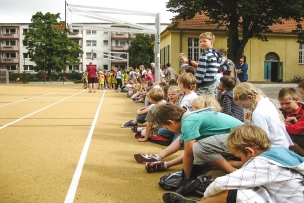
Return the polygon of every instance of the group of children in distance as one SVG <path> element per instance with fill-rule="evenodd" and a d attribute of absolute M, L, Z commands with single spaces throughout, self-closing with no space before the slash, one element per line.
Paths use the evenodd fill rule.
<path fill-rule="evenodd" d="M 154 84 L 146 89 L 146 106 L 138 109 L 136 118 L 123 124 L 122 127 L 131 127 L 132 131 L 136 132 L 136 137 L 139 142 L 149 141 L 169 146 L 158 153 L 134 153 L 134 159 L 139 163 L 144 163 L 147 173 L 164 171 L 175 165 L 183 164 L 182 171 L 183 180 L 176 192 L 167 192 L 163 194 L 164 203 L 175 202 L 200 202 L 204 203 L 213 202 L 291 202 L 304 202 L 304 127 L 303 105 L 299 101 L 295 88 L 282 88 L 278 94 L 278 100 L 281 107 L 279 111 L 274 104 L 261 90 L 250 83 L 245 82 L 237 84 L 236 76 L 223 75 L 220 80 L 216 97 L 214 94 L 216 69 L 226 71 L 225 60 L 219 60 L 221 54 L 212 48 L 214 37 L 211 33 L 203 33 L 200 37 L 200 42 L 203 52 L 198 63 L 182 56 L 181 61 L 188 61 L 188 66 L 184 67 L 180 74 L 175 82 Z M 205 174 L 213 169 L 218 169 L 228 174 L 224 176 L 216 178 L 203 192 L 202 200 L 190 200 L 186 198 L 193 180 L 199 174 Z M 181 149 L 185 150 L 183 155 L 166 162 L 162 160 Z M 302 98 L 304 101 L 304 82 L 300 82 L 299 89 Z M 138 127 L 142 123 L 146 123 L 146 127 Z M 207 62 L 213 62 L 211 67 Z M 197 71 L 192 66 L 198 66 Z M 244 113 L 244 108 L 249 111 Z"/>

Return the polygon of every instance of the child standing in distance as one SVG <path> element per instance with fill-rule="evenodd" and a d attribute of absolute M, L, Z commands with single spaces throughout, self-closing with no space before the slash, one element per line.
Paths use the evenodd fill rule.
<path fill-rule="evenodd" d="M 202 203 L 225 202 L 269 202 L 284 203 L 303 202 L 304 180 L 304 158 L 289 150 L 283 147 L 271 147 L 271 143 L 266 133 L 260 127 L 253 125 L 243 125 L 237 127 L 232 131 L 227 139 L 227 147 L 231 153 L 240 158 L 244 164 L 241 168 L 225 176 L 216 178 L 207 188 L 202 199 L 198 202 Z M 184 197 L 174 192 L 168 192 L 163 195 L 163 199 L 165 203 L 174 202 L 197 202 L 188 200 Z"/>
<path fill-rule="evenodd" d="M 222 113 L 225 113 L 240 120 L 240 121 L 244 122 L 244 111 L 242 107 L 236 104 L 233 100 L 233 88 L 235 87 L 236 83 L 235 79 L 229 76 L 225 75 L 220 78 L 220 82 L 218 87 L 217 98 L 222 108 Z"/>
<path fill-rule="evenodd" d="M 204 33 L 203 33 L 199 36 L 200 46 L 203 50 L 203 51 L 200 56 L 195 76 L 197 81 L 197 95 L 201 95 L 206 94 L 215 96 L 214 95 L 214 94 L 216 86 L 216 81 L 215 77 L 218 72 L 219 72 L 220 66 L 221 66 L 220 61 L 222 61 L 222 54 L 217 50 L 213 49 L 213 45 L 215 40 L 215 35 L 210 32 L 206 32 Z"/>
<path fill-rule="evenodd" d="M 142 135 L 144 135 L 146 136 L 142 138 L 138 138 L 139 143 L 140 142 L 144 142 L 148 141 L 149 137 L 152 136 L 158 136 L 158 130 L 162 127 L 155 122 L 155 117 L 154 113 L 157 106 L 165 103 L 164 99 L 163 101 L 164 95 L 164 93 L 162 89 L 160 88 L 154 88 L 150 90 L 147 95 L 148 98 L 150 103 L 154 104 L 154 105 L 150 107 L 146 118 L 147 124 L 146 129 L 142 131 Z"/>
<path fill-rule="evenodd" d="M 239 105 L 244 108 L 251 110 L 251 114 L 245 114 L 246 123 L 252 123 L 262 128 L 267 134 L 273 146 L 282 146 L 288 148 L 293 144 L 287 132 L 286 131 L 284 123 L 278 111 L 273 103 L 266 97 L 264 95 L 259 88 L 257 88 L 250 83 L 244 82 L 235 87 L 233 90 L 233 100 Z"/>
<path fill-rule="evenodd" d="M 289 148 L 297 153 L 302 156 L 304 156 L 304 115 L 303 117 L 304 111 L 304 105 L 298 102 L 298 97 L 295 89 L 293 88 L 284 88 L 279 91 L 278 98 L 278 100 L 281 106 L 281 108 L 280 109 L 285 119 L 285 124 L 287 133 L 288 133 L 292 140 L 294 144 L 294 145 Z"/>
<path fill-rule="evenodd" d="M 105 81 L 104 77 L 104 73 L 101 71 L 98 73 L 100 74 L 99 77 L 99 88 L 97 89 L 103 90 L 104 88 L 104 81 Z"/>
<path fill-rule="evenodd" d="M 192 109 L 191 104 L 194 99 L 197 98 L 197 94 L 194 91 L 196 87 L 196 78 L 190 73 L 184 73 L 178 77 L 177 81 L 180 91 L 184 93 L 180 100 L 180 106 L 186 110 L 187 111 L 192 111 Z"/>

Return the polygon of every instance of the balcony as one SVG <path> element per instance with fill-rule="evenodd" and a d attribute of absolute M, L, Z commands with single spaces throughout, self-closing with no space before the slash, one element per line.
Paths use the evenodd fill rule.
<path fill-rule="evenodd" d="M 129 34 L 129 39 L 135 39 L 136 38 L 136 34 Z"/>
<path fill-rule="evenodd" d="M 68 37 L 72 39 L 83 38 L 83 34 L 81 33 L 76 33 L 70 34 L 69 32 Z"/>
<path fill-rule="evenodd" d="M 111 38 L 114 39 L 128 39 L 129 38 L 129 34 L 121 34 L 111 33 Z"/>
<path fill-rule="evenodd" d="M 15 39 L 19 38 L 19 34 L 15 34 L 11 33 L 12 34 L 0 34 L 0 38 L 5 39 Z"/>
<path fill-rule="evenodd" d="M 0 48 L 0 50 L 5 51 L 18 51 L 19 49 L 20 48 L 16 45 L 1 45 Z"/>
<path fill-rule="evenodd" d="M 111 50 L 114 51 L 127 51 L 129 47 L 130 46 L 111 46 Z"/>
<path fill-rule="evenodd" d="M 19 63 L 19 59 L 15 58 L 3 58 L 5 59 L 1 59 L 1 63 L 9 63 L 10 64 L 15 63 Z"/>

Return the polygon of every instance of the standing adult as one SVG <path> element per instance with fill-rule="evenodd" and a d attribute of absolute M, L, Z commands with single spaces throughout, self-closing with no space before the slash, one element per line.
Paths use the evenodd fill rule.
<path fill-rule="evenodd" d="M 88 76 L 88 80 L 89 88 L 89 93 L 92 93 L 92 90 L 95 94 L 96 93 L 95 88 L 95 84 L 97 81 L 97 76 L 98 72 L 96 66 L 92 65 L 92 63 L 91 61 L 87 67 L 86 71 Z"/>
<path fill-rule="evenodd" d="M 122 86 L 122 77 L 121 70 L 122 69 L 118 68 L 116 76 L 117 83 L 116 87 L 116 91 L 120 91 L 120 89 Z"/>
<path fill-rule="evenodd" d="M 246 56 L 244 55 L 243 54 L 240 58 L 240 63 L 238 67 L 237 68 L 237 75 L 241 83 L 242 82 L 246 82 L 248 79 L 248 73 L 247 75 L 248 68 L 248 64 L 246 62 Z"/>
<path fill-rule="evenodd" d="M 168 63 L 167 62 L 166 67 L 163 72 L 167 81 L 171 81 L 169 80 L 174 79 L 175 81 L 176 77 L 175 74 L 175 70 L 172 68 L 170 63 Z"/>

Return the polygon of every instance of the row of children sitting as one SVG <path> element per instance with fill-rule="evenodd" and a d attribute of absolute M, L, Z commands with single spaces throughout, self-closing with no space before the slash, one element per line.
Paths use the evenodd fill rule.
<path fill-rule="evenodd" d="M 270 142 L 271 146 L 275 146 L 292 149 L 302 156 L 304 156 L 303 149 L 303 140 L 304 126 L 300 118 L 302 114 L 302 105 L 298 103 L 298 99 L 294 88 L 283 88 L 280 92 L 278 98 L 282 108 L 286 121 L 286 128 L 275 106 L 260 90 L 249 83 L 244 83 L 240 84 L 235 87 L 235 80 L 229 76 L 222 76 L 219 87 L 222 92 L 218 98 L 219 104 L 210 96 L 205 95 L 198 98 L 194 91 L 196 82 L 194 75 L 190 73 L 180 74 L 177 80 L 179 88 L 169 87 L 168 94 L 168 98 L 172 92 L 174 96 L 165 104 L 163 90 L 157 87 L 153 87 L 147 95 L 151 105 L 139 110 L 137 114 L 141 117 L 141 121 L 138 117 L 132 121 L 128 122 L 133 124 L 127 127 L 136 126 L 132 130 L 136 130 L 137 123 L 143 123 L 147 120 L 147 125 L 145 134 L 141 133 L 138 137 L 138 141 L 147 141 L 152 137 L 163 137 L 172 143 L 166 149 L 157 154 L 145 154 L 135 153 L 134 157 L 138 163 L 145 163 L 145 169 L 149 172 L 163 171 L 175 165 L 183 163 L 183 177 L 185 181 L 179 186 L 183 189 L 199 164 L 205 166 L 204 174 L 214 167 L 228 173 L 232 173 L 237 169 L 241 168 L 245 162 L 244 160 L 238 160 L 234 153 L 230 152 L 226 145 L 229 133 L 236 127 L 242 125 L 244 120 L 244 113 L 243 108 L 249 109 L 252 113 L 245 116 L 245 123 L 250 124 L 260 127 L 252 130 L 266 133 Z M 184 147 L 184 155 L 165 163 L 161 160 Z M 164 194 L 164 201 L 169 202 L 175 198 L 184 198 L 178 194 L 185 194 L 181 188 L 177 193 Z M 304 83 L 299 85 L 301 94 L 304 92 Z M 178 97 L 176 95 L 180 96 L 179 100 L 173 100 Z M 148 114 L 144 120 L 145 114 Z M 283 154 L 285 152 L 280 148 Z"/>

